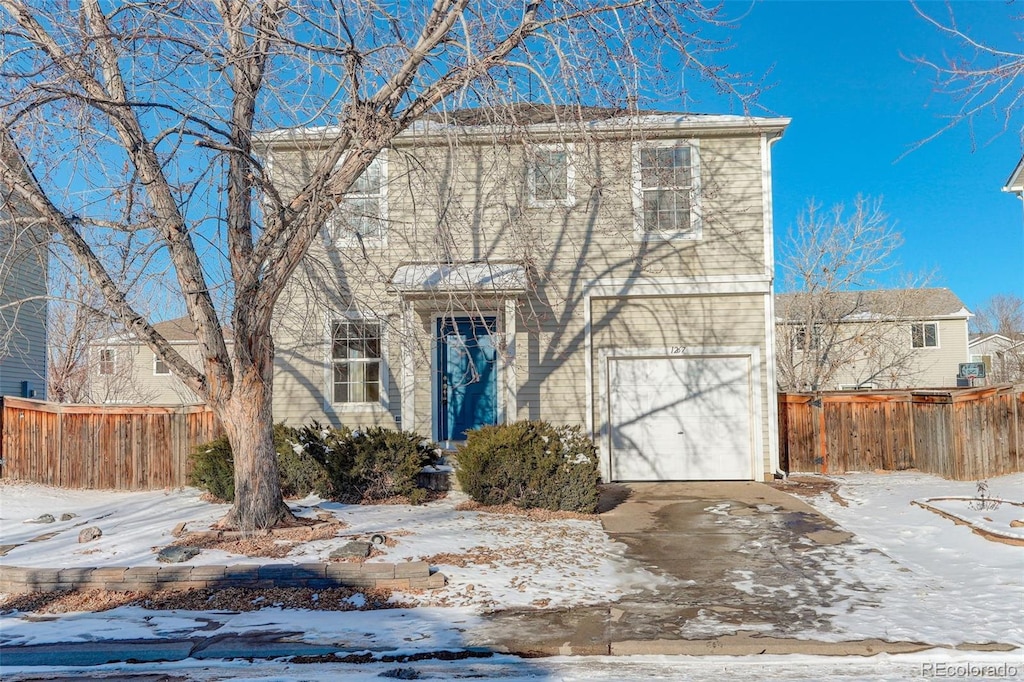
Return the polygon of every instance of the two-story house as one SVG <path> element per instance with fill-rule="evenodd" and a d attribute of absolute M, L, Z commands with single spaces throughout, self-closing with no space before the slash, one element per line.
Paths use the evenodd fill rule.
<path fill-rule="evenodd" d="M 531 418 L 579 426 L 599 443 L 604 480 L 765 479 L 778 469 L 775 386 L 771 146 L 783 133 L 789 119 L 687 114 L 625 114 L 608 110 L 524 105 L 514 110 L 518 123 L 503 121 L 495 110 L 466 110 L 432 118 L 398 135 L 348 191 L 276 307 L 274 419 L 399 427 L 448 443 L 463 440 L 468 429 Z M 320 128 L 271 132 L 259 141 L 279 187 L 297 186 L 338 131 Z"/>
<path fill-rule="evenodd" d="M 34 218 L 36 214 L 8 188 L 0 184 L 0 395 L 6 395 L 44 399 L 46 394 L 47 340 L 47 307 L 48 237 L 46 232 Z M 17 154 L 0 141 L 0 153 L 9 156 Z M 26 178 L 31 176 L 19 156 L 12 166 L 25 168 Z"/>
<path fill-rule="evenodd" d="M 789 293 L 776 295 L 778 371 L 779 389 L 785 391 L 949 387 L 958 386 L 959 363 L 969 362 L 968 323 L 971 314 L 957 296 L 945 287 L 828 292 L 823 294 Z"/>
<path fill-rule="evenodd" d="M 150 348 L 128 333 L 91 342 L 90 346 L 88 374 L 88 392 L 91 402 L 98 403 L 169 405 L 195 404 L 201 401 L 169 368 Z M 196 366 L 200 366 L 200 356 L 192 322 L 187 316 L 157 323 L 152 326 L 186 359 Z"/>

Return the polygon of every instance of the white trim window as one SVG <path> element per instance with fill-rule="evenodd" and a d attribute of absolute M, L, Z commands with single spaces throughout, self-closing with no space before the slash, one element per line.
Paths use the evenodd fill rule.
<path fill-rule="evenodd" d="M 334 404 L 363 403 L 380 403 L 382 398 L 382 326 L 378 320 L 341 318 L 333 320 L 330 325 L 331 343 L 330 355 L 331 373 L 331 399 Z"/>
<path fill-rule="evenodd" d="M 116 351 L 112 348 L 104 348 L 99 350 L 98 374 L 102 376 L 111 376 L 115 374 L 116 364 Z"/>
<path fill-rule="evenodd" d="M 911 328 L 912 346 L 915 348 L 933 348 L 938 347 L 938 326 L 936 322 L 912 323 Z"/>
<path fill-rule="evenodd" d="M 153 374 L 156 376 L 165 376 L 171 374 L 169 367 L 165 361 L 160 356 L 154 356 L 154 365 Z"/>
<path fill-rule="evenodd" d="M 793 327 L 792 342 L 794 352 L 795 351 L 819 350 L 822 345 L 822 340 L 823 330 L 821 326 L 816 324 L 812 326 L 812 329 L 809 334 L 808 326 L 800 324 Z"/>
<path fill-rule="evenodd" d="M 326 228 L 329 239 L 339 247 L 370 243 L 382 244 L 386 239 L 388 214 L 387 195 L 388 155 L 386 150 L 381 150 L 360 176 L 353 183 L 343 197 L 339 199 L 335 209 L 326 221 Z"/>
<path fill-rule="evenodd" d="M 638 143 L 634 145 L 633 164 L 634 203 L 637 238 L 641 240 L 658 239 L 699 239 L 701 235 L 700 178 L 699 147 L 696 140 L 681 141 L 680 140 Z"/>
<path fill-rule="evenodd" d="M 528 148 L 527 178 L 529 205 L 534 207 L 571 206 L 575 203 L 575 170 L 571 158 L 572 148 L 560 145 L 539 145 Z"/>

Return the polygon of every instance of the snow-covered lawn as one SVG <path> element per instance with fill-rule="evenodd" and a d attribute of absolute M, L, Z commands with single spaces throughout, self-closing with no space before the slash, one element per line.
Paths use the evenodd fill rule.
<path fill-rule="evenodd" d="M 450 586 L 404 599 L 448 606 L 470 606 L 480 610 L 521 606 L 559 606 L 597 603 L 612 600 L 640 584 L 658 579 L 646 571 L 630 567 L 622 557 L 622 547 L 608 538 L 597 519 L 559 519 L 535 521 L 519 516 L 456 510 L 456 506 L 468 498 L 457 492 L 426 505 L 342 505 L 311 497 L 289 503 L 300 515 L 310 516 L 317 511 L 328 511 L 345 524 L 338 538 L 313 541 L 299 545 L 283 558 L 251 557 L 205 548 L 189 565 L 212 565 L 322 562 L 347 538 L 369 539 L 373 534 L 384 534 L 390 541 L 372 561 L 396 562 L 428 559 L 450 578 Z M 26 484 L 0 484 L 0 545 L 18 545 L 1 559 L 6 565 L 38 567 L 157 566 L 156 551 L 174 541 L 172 529 L 184 521 L 188 530 L 205 530 L 226 514 L 227 505 L 205 502 L 196 489 L 151 492 L 73 491 Z M 82 545 L 77 540 L 81 528 L 99 526 L 102 537 Z M 51 523 L 32 522 L 45 513 L 59 519 Z M 75 514 L 70 520 L 60 522 L 61 514 Z"/>
<path fill-rule="evenodd" d="M 911 502 L 950 496 L 973 497 L 977 491 L 977 483 L 944 480 L 934 476 L 912 472 L 853 474 L 839 477 L 838 500 L 824 494 L 808 501 L 856 536 L 850 550 L 865 549 L 857 559 L 841 569 L 880 596 L 873 609 L 838 610 L 833 616 L 833 624 L 849 635 L 871 636 L 943 644 L 1002 642 L 1024 647 L 1024 547 L 996 543 Z M 1024 473 L 988 480 L 989 497 L 1020 502 L 1024 493 Z"/>
<path fill-rule="evenodd" d="M 1018 646 L 1015 652 L 942 651 L 864 659 L 831 659 L 806 656 L 711 659 L 678 658 L 632 659 L 621 664 L 607 658 L 507 661 L 422 664 L 423 672 L 447 677 L 470 676 L 484 668 L 498 676 L 558 679 L 611 679 L 632 674 L 666 678 L 721 679 L 720 671 L 766 679 L 905 679 L 932 662 L 1010 662 L 1024 672 L 1024 548 L 992 542 L 912 501 L 976 495 L 976 484 L 905 472 L 839 476 L 837 496 L 823 494 L 808 501 L 857 537 L 850 543 L 819 549 L 838 590 L 848 591 L 829 613 L 830 633 L 800 632 L 799 639 L 846 640 L 870 638 L 924 642 L 933 646 L 996 642 Z M 612 601 L 658 578 L 624 558 L 624 547 L 608 539 L 596 520 L 533 521 L 520 517 L 456 510 L 459 496 L 422 506 L 343 506 L 310 498 L 299 503 L 305 515 L 324 508 L 346 523 L 342 534 L 363 537 L 380 532 L 397 542 L 376 560 L 397 561 L 443 555 L 473 555 L 484 562 L 437 564 L 452 580 L 447 589 L 416 596 L 423 608 L 341 613 L 269 608 L 250 613 L 178 611 L 158 612 L 127 606 L 104 612 L 31 617 L 14 612 L 0 617 L 0 645 L 11 646 L 45 642 L 186 637 L 200 629 L 204 635 L 238 632 L 294 632 L 297 640 L 359 650 L 412 652 L 482 645 L 475 637 L 490 608 L 538 605 L 561 606 Z M 170 543 L 173 525 L 184 521 L 197 530 L 221 518 L 226 508 L 201 501 L 195 490 L 143 493 L 64 491 L 39 486 L 5 485 L 0 486 L 0 544 L 21 544 L 1 560 L 8 565 L 57 566 L 153 564 L 155 548 Z M 322 561 L 335 541 L 309 542 L 284 559 L 249 559 L 206 550 L 192 563 Z M 220 669 L 223 674 L 291 680 L 318 677 L 316 670 L 279 664 L 262 667 L 238 663 L 238 670 Z M 990 480 L 988 496 L 1019 502 L 1024 491 L 1024 473 Z M 101 526 L 105 535 L 92 543 L 78 545 L 78 522 Z M 48 524 L 24 523 L 46 512 L 57 517 L 66 512 L 78 514 L 73 520 Z M 759 590 L 758 575 L 733 575 L 748 590 Z M 386 666 L 339 671 L 342 675 L 378 675 Z M 36 543 L 27 541 L 54 530 L 61 533 Z M 177 665 L 184 671 L 201 665 L 184 661 Z"/>

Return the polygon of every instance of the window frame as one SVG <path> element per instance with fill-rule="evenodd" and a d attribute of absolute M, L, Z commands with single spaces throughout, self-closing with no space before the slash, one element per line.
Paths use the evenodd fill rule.
<path fill-rule="evenodd" d="M 326 408 L 335 411 L 365 411 L 381 406 L 387 409 L 389 405 L 388 363 L 386 359 L 387 329 L 386 319 L 372 314 L 350 313 L 328 314 L 325 321 L 325 382 L 324 403 Z M 368 365 L 375 362 L 378 367 L 378 396 L 377 400 L 351 401 L 337 401 L 335 374 L 335 367 L 340 362 Z M 353 324 L 377 324 L 377 339 L 379 346 L 378 358 L 357 358 L 335 359 L 334 353 L 335 325 L 340 323 Z M 366 384 L 364 379 L 364 392 Z"/>
<path fill-rule="evenodd" d="M 808 352 L 821 350 L 824 325 L 820 324 L 809 325 L 800 323 L 801 324 L 794 324 L 791 339 L 791 344 L 793 352 Z M 810 337 L 810 344 L 805 348 L 800 341 L 808 335 L 808 327 L 811 326 Z"/>
<path fill-rule="evenodd" d="M 702 239 L 703 226 L 701 164 L 701 156 L 699 140 L 695 138 L 675 138 L 673 139 L 649 140 L 634 142 L 632 148 L 632 186 L 634 217 L 634 236 L 637 241 L 697 241 Z M 685 232 L 650 231 L 645 228 L 644 191 L 642 172 L 642 151 L 652 149 L 675 148 L 684 147 L 689 149 L 690 159 L 690 186 L 686 189 L 689 193 L 689 230 Z M 675 188 L 667 188 L 673 191 L 682 191 L 684 188 Z"/>
<path fill-rule="evenodd" d="M 557 144 L 549 143 L 545 144 L 530 145 L 526 146 L 527 161 L 526 165 L 528 206 L 537 208 L 552 207 L 570 207 L 576 204 L 575 187 L 575 179 L 574 146 L 570 144 Z M 566 193 L 565 197 L 550 199 L 541 199 L 537 197 L 537 181 L 538 157 L 543 154 L 552 152 L 565 154 L 565 181 Z"/>
<path fill-rule="evenodd" d="M 362 246 L 386 246 L 387 242 L 389 210 L 388 201 L 389 157 L 389 150 L 385 148 L 380 150 L 374 159 L 364 172 L 368 171 L 373 164 L 379 163 L 380 180 L 378 193 L 372 193 L 348 191 L 338 199 L 338 204 L 324 222 L 325 236 L 327 242 L 337 248 L 348 248 Z M 339 220 L 336 215 L 341 203 L 348 199 L 362 200 L 376 197 L 379 202 L 380 235 L 359 238 L 354 233 L 350 236 L 341 236 L 339 232 Z M 337 164 L 336 168 L 342 165 L 348 154 L 344 154 Z"/>
<path fill-rule="evenodd" d="M 116 372 L 117 356 L 116 349 L 111 347 L 100 348 L 98 355 L 97 372 L 97 376 L 114 376 Z M 104 355 L 109 355 L 109 359 L 105 359 Z"/>
<path fill-rule="evenodd" d="M 938 322 L 915 322 L 911 324 L 911 345 L 915 350 L 936 349 L 940 347 L 939 328 Z M 929 345 L 926 330 L 930 325 L 934 330 L 934 343 Z M 918 345 L 916 335 L 918 328 L 920 331 L 921 345 Z"/>
<path fill-rule="evenodd" d="M 169 365 L 161 358 L 158 355 L 154 354 L 153 361 L 153 376 L 168 376 L 172 374 Z M 164 366 L 165 371 L 162 372 L 158 371 L 160 364 Z"/>

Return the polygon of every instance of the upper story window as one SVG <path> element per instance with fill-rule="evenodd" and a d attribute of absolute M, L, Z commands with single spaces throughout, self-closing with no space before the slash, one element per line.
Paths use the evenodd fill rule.
<path fill-rule="evenodd" d="M 636 215 L 636 232 L 639 239 L 699 239 L 701 231 L 699 151 L 696 141 L 667 141 L 635 144 L 633 164 L 634 204 Z"/>
<path fill-rule="evenodd" d="M 99 351 L 99 357 L 98 374 L 106 376 L 113 375 L 115 372 L 115 367 L 116 353 L 114 349 L 106 348 Z"/>
<path fill-rule="evenodd" d="M 792 339 L 793 351 L 817 350 L 821 348 L 822 329 L 818 325 L 814 325 L 810 330 L 806 325 L 798 325 L 793 328 Z"/>
<path fill-rule="evenodd" d="M 911 325 L 912 347 L 917 348 L 938 347 L 938 336 L 937 323 L 931 322 L 926 323 L 915 323 Z"/>
<path fill-rule="evenodd" d="M 327 231 L 334 243 L 340 246 L 369 242 L 382 242 L 386 237 L 386 224 L 388 215 L 386 191 L 387 187 L 387 150 L 382 150 L 354 182 L 344 196 L 338 200 L 336 209 L 327 220 Z"/>
<path fill-rule="evenodd" d="M 529 202 L 531 206 L 568 206 L 574 204 L 574 169 L 570 159 L 570 150 L 562 146 L 547 145 L 531 148 L 528 163 L 528 180 Z"/>
<path fill-rule="evenodd" d="M 162 358 L 154 356 L 154 375 L 168 375 L 171 373 L 169 367 L 165 361 Z"/>
<path fill-rule="evenodd" d="M 379 322 L 360 319 L 344 319 L 331 322 L 331 358 L 333 382 L 332 393 L 332 403 L 369 403 L 378 402 L 381 397 L 381 327 Z"/>

